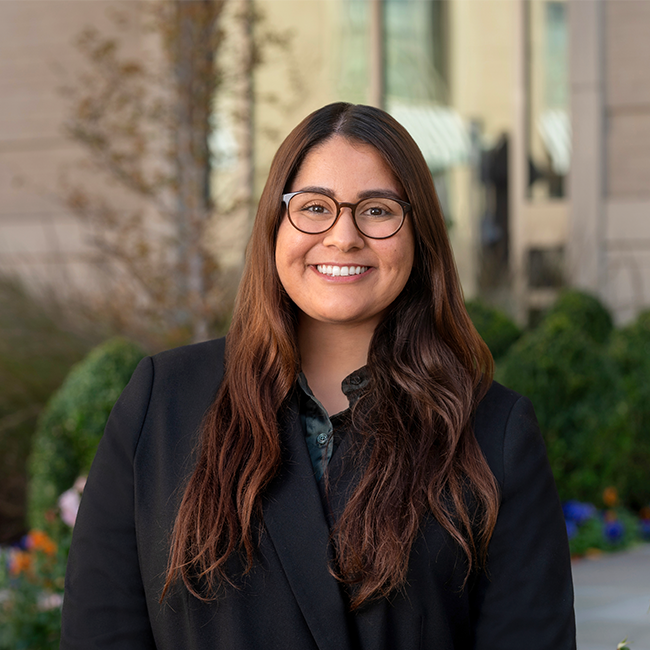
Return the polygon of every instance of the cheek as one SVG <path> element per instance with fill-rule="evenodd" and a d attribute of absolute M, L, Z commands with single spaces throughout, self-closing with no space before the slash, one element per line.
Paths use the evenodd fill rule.
<path fill-rule="evenodd" d="M 410 276 L 413 267 L 414 259 L 414 242 L 411 234 L 407 231 L 404 238 L 400 241 L 396 241 L 387 256 L 391 261 L 392 266 L 396 271 L 396 280 L 405 284 Z"/>
<path fill-rule="evenodd" d="M 277 233 L 275 252 L 275 264 L 277 273 L 280 281 L 286 292 L 291 295 L 295 288 L 294 285 L 298 275 L 304 267 L 304 246 L 300 240 L 295 237 L 297 232 L 285 218 L 281 223 Z"/>
<path fill-rule="evenodd" d="M 413 268 L 415 257 L 415 240 L 410 223 L 407 223 L 407 229 L 405 233 L 406 237 L 405 238 L 403 250 L 404 250 L 404 265 L 406 278 L 405 283 L 410 276 Z"/>
<path fill-rule="evenodd" d="M 275 262 L 277 271 L 281 278 L 287 263 L 287 252 L 292 249 L 289 239 L 290 234 L 286 227 L 287 223 L 285 218 L 281 223 L 277 233 L 275 249 Z"/>

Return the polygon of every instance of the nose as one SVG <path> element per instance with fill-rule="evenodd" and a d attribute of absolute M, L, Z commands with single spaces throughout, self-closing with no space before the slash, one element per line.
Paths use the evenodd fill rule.
<path fill-rule="evenodd" d="M 327 246 L 334 246 L 344 252 L 355 249 L 359 249 L 365 247 L 365 241 L 361 234 L 357 229 L 354 222 L 351 209 L 348 207 L 341 207 L 341 213 L 333 227 L 325 233 L 323 244 Z"/>

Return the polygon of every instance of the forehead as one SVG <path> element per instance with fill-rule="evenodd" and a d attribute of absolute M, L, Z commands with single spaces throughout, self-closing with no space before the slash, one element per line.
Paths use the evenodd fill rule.
<path fill-rule="evenodd" d="M 345 195 L 356 194 L 370 190 L 387 190 L 400 195 L 404 194 L 401 185 L 377 149 L 367 144 L 354 141 L 337 135 L 319 144 L 307 153 L 291 185 L 291 191 L 297 191 L 306 187 L 321 187 L 330 190 L 336 195 Z"/>

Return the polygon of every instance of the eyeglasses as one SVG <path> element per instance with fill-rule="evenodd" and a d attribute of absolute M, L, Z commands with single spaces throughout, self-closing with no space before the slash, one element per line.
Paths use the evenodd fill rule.
<path fill-rule="evenodd" d="M 362 235 L 374 239 L 386 239 L 396 234 L 403 225 L 406 214 L 412 209 L 409 203 L 399 200 L 380 196 L 363 199 L 355 203 L 340 203 L 329 196 L 321 193 L 301 190 L 297 192 L 283 194 L 282 201 L 287 206 L 290 223 L 299 231 L 308 234 L 321 234 L 332 228 L 338 220 L 342 207 L 350 208 L 355 226 Z"/>

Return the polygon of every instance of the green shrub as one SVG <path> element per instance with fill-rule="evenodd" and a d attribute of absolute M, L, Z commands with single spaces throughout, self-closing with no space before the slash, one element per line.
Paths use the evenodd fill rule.
<path fill-rule="evenodd" d="M 613 333 L 609 351 L 620 372 L 627 408 L 626 417 L 628 434 L 625 442 L 629 450 L 624 467 L 620 467 L 620 472 L 624 475 L 622 493 L 625 502 L 632 507 L 639 508 L 650 504 L 650 479 L 647 472 L 650 467 L 650 311 L 641 314 L 634 323 Z"/>
<path fill-rule="evenodd" d="M 485 304 L 481 300 L 475 299 L 467 302 L 466 307 L 472 321 L 477 330 L 490 349 L 494 358 L 498 359 L 505 354 L 515 341 L 521 337 L 522 333 L 518 326 L 507 316 L 502 312 Z"/>
<path fill-rule="evenodd" d="M 51 399 L 39 422 L 30 460 L 31 478 L 29 500 L 30 525 L 35 528 L 46 528 L 46 513 L 56 507 L 58 496 L 72 486 L 77 477 L 88 472 L 106 423 L 110 410 L 129 380 L 137 364 L 145 354 L 139 346 L 125 339 L 114 338 L 97 347 L 80 363 L 74 367 L 59 390 Z"/>
<path fill-rule="evenodd" d="M 596 297 L 577 290 L 567 290 L 561 293 L 548 315 L 561 314 L 565 315 L 577 330 L 589 336 L 599 344 L 604 344 L 608 339 L 613 329 L 613 321 L 608 311 Z"/>
<path fill-rule="evenodd" d="M 534 405 L 546 443 L 551 464 L 561 498 L 599 502 L 602 491 L 607 486 L 615 486 L 621 494 L 625 493 L 623 478 L 619 471 L 629 455 L 629 435 L 626 430 L 627 406 L 623 395 L 621 377 L 605 346 L 585 334 L 580 318 L 571 321 L 572 310 L 554 309 L 538 328 L 524 335 L 511 349 L 497 369 L 497 380 L 530 398 Z"/>

